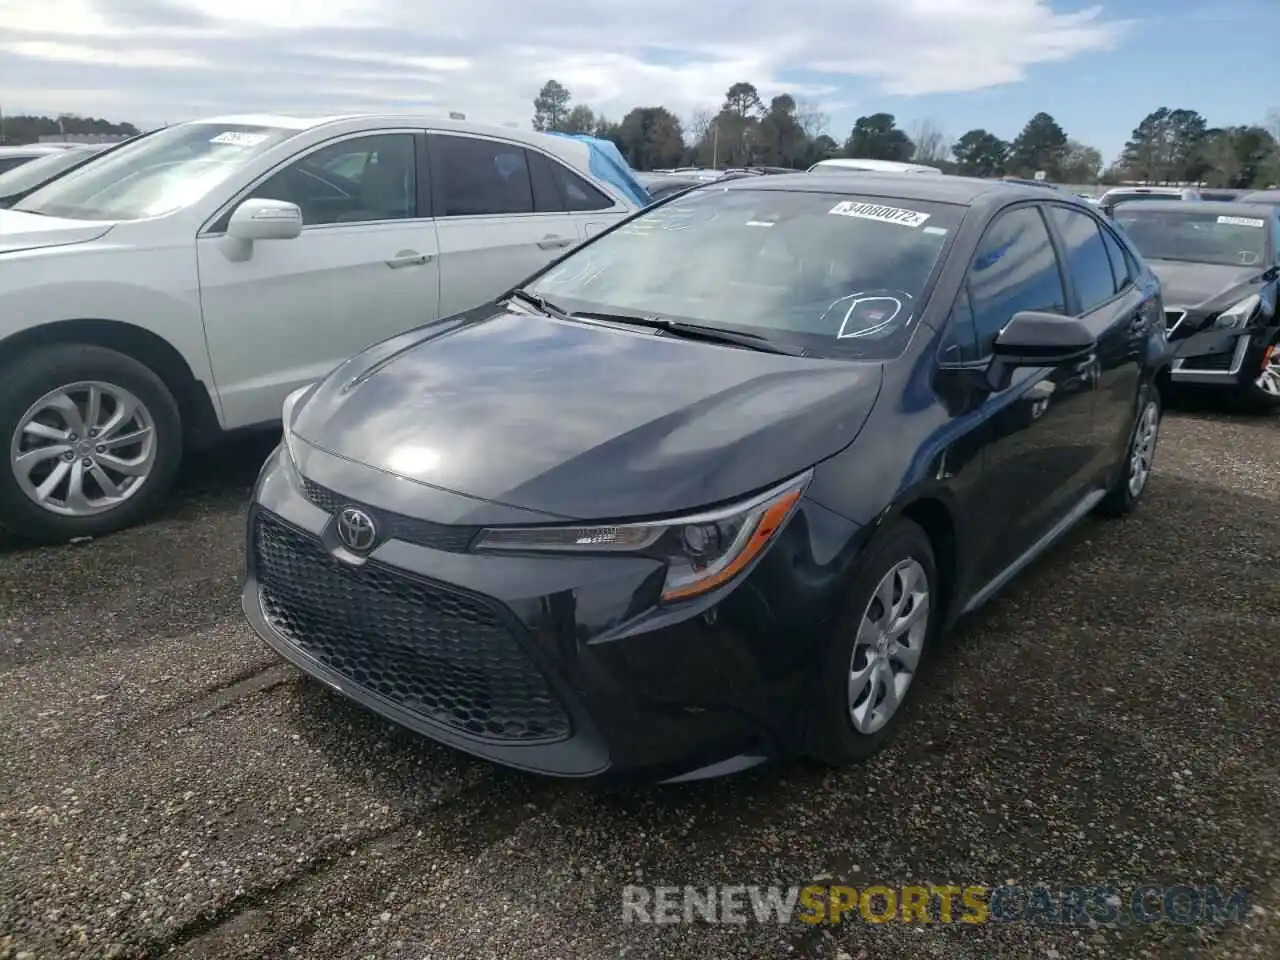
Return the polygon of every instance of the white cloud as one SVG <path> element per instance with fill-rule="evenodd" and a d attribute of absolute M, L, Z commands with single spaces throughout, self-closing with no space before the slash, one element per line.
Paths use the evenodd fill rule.
<path fill-rule="evenodd" d="M 784 90 L 831 104 L 873 100 L 875 91 L 904 95 L 973 90 L 1021 80 L 1029 67 L 1115 46 L 1128 24 L 1106 18 L 1100 8 L 1060 14 L 1045 0 L 794 0 L 787 4 L 756 0 L 734 7 L 681 0 L 565 0 L 535 4 L 502 0 L 0 0 L 0 86 L 8 109 L 105 114 L 142 123 L 248 109 L 307 113 L 370 110 L 463 110 L 476 119 L 527 124 L 533 98 L 546 78 L 557 78 L 581 101 L 617 119 L 634 105 L 664 104 L 682 114 L 718 104 L 730 83 L 751 80 L 766 97 Z"/>

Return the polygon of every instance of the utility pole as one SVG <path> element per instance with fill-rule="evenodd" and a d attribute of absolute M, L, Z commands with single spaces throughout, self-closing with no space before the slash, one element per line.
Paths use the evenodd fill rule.
<path fill-rule="evenodd" d="M 0 106 L 0 144 L 4 144 L 8 142 L 5 135 L 5 120 L 2 106 Z"/>
<path fill-rule="evenodd" d="M 718 169 L 718 137 L 719 133 L 718 124 L 718 117 L 713 123 L 713 158 L 712 169 Z"/>

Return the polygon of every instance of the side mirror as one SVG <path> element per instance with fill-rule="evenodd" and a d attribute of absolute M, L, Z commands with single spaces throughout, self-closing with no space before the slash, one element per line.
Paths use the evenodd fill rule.
<path fill-rule="evenodd" d="M 299 206 L 293 203 L 269 199 L 251 199 L 244 200 L 233 212 L 227 224 L 226 235 L 232 239 L 251 243 L 260 240 L 285 240 L 295 238 L 300 235 L 303 225 L 303 215 Z"/>
<path fill-rule="evenodd" d="M 988 381 L 993 390 L 1006 389 L 1011 379 L 1013 370 L 1020 367 L 1053 367 L 1085 359 L 1093 353 L 1097 346 L 1096 338 L 1086 325 L 1079 320 L 1054 313 L 1035 311 L 1022 311 L 1015 314 L 994 341 L 992 363 L 988 370 Z"/>

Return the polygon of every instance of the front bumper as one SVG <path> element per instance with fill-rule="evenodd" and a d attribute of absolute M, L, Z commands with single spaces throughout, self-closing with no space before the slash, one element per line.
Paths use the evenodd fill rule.
<path fill-rule="evenodd" d="M 1233 388 L 1250 383 L 1259 376 L 1267 347 L 1275 341 L 1280 327 L 1273 325 L 1265 328 L 1255 327 L 1238 330 L 1213 328 L 1196 332 L 1171 344 L 1174 356 L 1170 372 L 1172 381 L 1176 383 L 1210 387 Z"/>
<path fill-rule="evenodd" d="M 719 592 L 664 610 L 644 601 L 661 582 L 662 565 L 644 557 L 502 556 L 467 553 L 462 541 L 430 538 L 446 528 L 372 507 L 366 469 L 343 462 L 349 482 L 337 482 L 333 461 L 325 465 L 326 488 L 302 479 L 279 451 L 263 466 L 250 512 L 242 608 L 256 631 L 281 656 L 361 705 L 425 736 L 500 764 L 544 774 L 576 778 L 641 771 L 651 779 L 688 779 L 731 772 L 790 751 L 799 742 L 799 711 L 839 601 L 849 552 L 831 553 L 829 544 L 855 542 L 859 528 L 807 500 L 756 565 Z M 365 558 L 352 557 L 335 539 L 333 513 L 352 502 L 390 522 L 391 535 Z M 815 536 L 828 556 L 824 565 L 815 558 Z M 309 464 L 337 460 L 312 450 Z M 362 492 L 364 500 L 336 494 L 334 488 Z"/>

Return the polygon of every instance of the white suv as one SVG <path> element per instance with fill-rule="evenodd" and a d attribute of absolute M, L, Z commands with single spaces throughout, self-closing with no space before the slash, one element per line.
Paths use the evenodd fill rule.
<path fill-rule="evenodd" d="M 369 116 L 315 119 L 247 115 L 182 124 L 150 134 L 57 179 L 0 214 L 0 452 L 0 525 L 28 539 L 55 541 L 102 534 L 134 523 L 164 496 L 186 447 L 209 444 L 228 430 L 276 423 L 284 396 L 376 341 L 482 304 L 575 245 L 641 207 L 646 196 L 617 158 L 582 140 L 451 121 Z"/>

